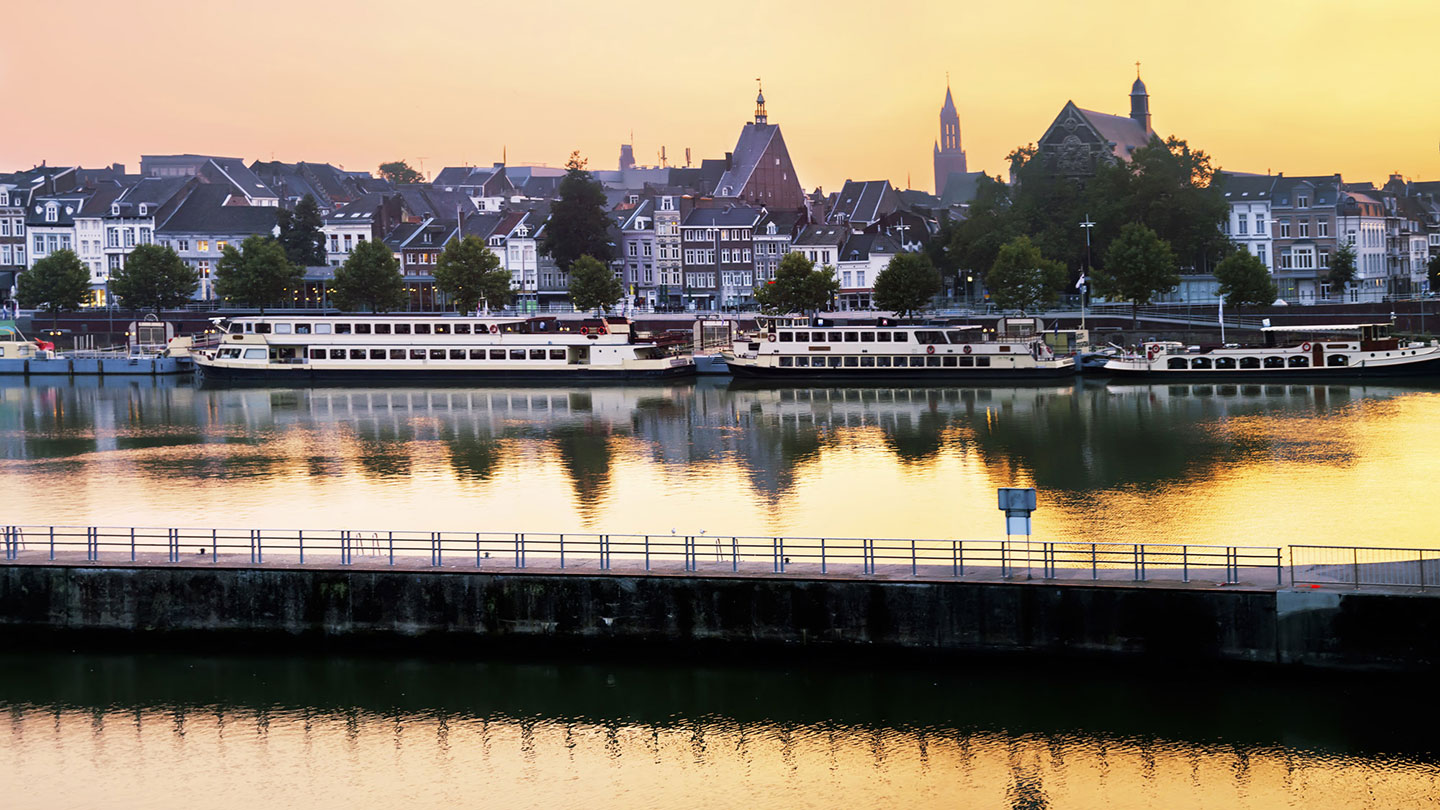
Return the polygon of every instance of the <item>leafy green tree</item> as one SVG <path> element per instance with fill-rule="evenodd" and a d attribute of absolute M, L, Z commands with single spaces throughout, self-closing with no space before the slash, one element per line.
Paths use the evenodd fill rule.
<path fill-rule="evenodd" d="M 550 218 L 546 226 L 540 247 L 542 252 L 552 257 L 562 271 L 569 271 L 573 263 L 583 256 L 590 256 L 603 264 L 613 258 L 606 204 L 603 188 L 585 168 L 586 161 L 581 159 L 578 151 L 573 153 L 567 164 L 567 173 L 558 186 L 559 199 L 552 205 Z"/>
<path fill-rule="evenodd" d="M 1105 265 L 1093 272 L 1093 286 L 1098 293 L 1106 298 L 1131 301 L 1132 305 L 1132 322 L 1138 322 L 1138 307 L 1151 301 L 1154 295 L 1174 289 L 1180 282 L 1175 256 L 1169 245 L 1152 230 L 1142 224 L 1132 223 L 1124 227 L 1117 238 L 1110 243 L 1105 255 Z"/>
<path fill-rule="evenodd" d="M 1027 236 L 1017 236 L 999 249 L 997 257 L 987 276 L 987 285 L 994 303 L 1002 309 L 1017 309 L 1023 312 L 1054 302 L 1065 285 L 1067 275 L 1063 263 L 1045 258 L 1039 248 Z"/>
<path fill-rule="evenodd" d="M 244 240 L 238 250 L 232 245 L 226 245 L 215 271 L 215 294 L 221 298 L 239 305 L 259 307 L 262 313 L 266 306 L 284 303 L 287 295 L 299 290 L 304 280 L 304 268 L 289 261 L 284 248 L 276 239 L 267 236 L 253 235 Z"/>
<path fill-rule="evenodd" d="M 831 267 L 815 268 L 814 263 L 797 252 L 791 252 L 782 257 L 776 271 L 774 280 L 755 288 L 755 298 L 762 311 L 769 313 L 812 312 L 828 308 L 841 287 Z"/>
<path fill-rule="evenodd" d="M 978 179 L 975 198 L 971 201 L 966 218 L 957 224 L 947 246 L 947 252 L 957 273 L 967 272 L 982 275 L 993 266 L 1002 246 L 1021 234 L 1018 219 L 1011 207 L 1010 190 L 1004 183 L 987 175 Z"/>
<path fill-rule="evenodd" d="M 1267 306 L 1275 301 L 1277 294 L 1276 287 L 1264 263 L 1257 257 L 1242 248 L 1231 253 L 1217 264 L 1214 274 L 1219 282 L 1219 291 L 1227 303 L 1238 309 L 1246 305 Z"/>
<path fill-rule="evenodd" d="M 1146 225 L 1171 247 L 1180 265 L 1207 272 L 1230 251 L 1230 243 L 1219 228 L 1230 212 L 1209 157 L 1203 150 L 1192 149 L 1186 141 L 1172 136 L 1163 142 L 1154 136 L 1149 144 L 1134 151 L 1131 161 L 1111 167 L 1125 181 L 1119 186 L 1121 223 L 1136 222 Z M 1111 229 L 1117 223 L 1098 201 L 1096 207 Z M 1096 188 L 1096 193 L 1104 193 L 1106 189 Z M 1097 237 L 1105 238 L 1107 232 L 1103 231 Z"/>
<path fill-rule="evenodd" d="M 511 274 L 500 266 L 500 260 L 479 237 L 471 235 L 460 240 L 452 239 L 446 246 L 439 259 L 434 274 L 436 286 L 451 298 L 460 312 L 474 311 L 482 300 L 490 309 L 500 309 L 508 303 L 512 295 Z"/>
<path fill-rule="evenodd" d="M 1346 286 L 1354 281 L 1357 270 L 1357 262 L 1355 250 L 1348 244 L 1342 244 L 1338 250 L 1330 257 L 1330 264 L 1327 279 L 1331 286 L 1332 294 L 1339 294 L 1343 296 Z M 1434 264 L 1432 260 L 1432 269 Z"/>
<path fill-rule="evenodd" d="M 356 245 L 342 266 L 335 271 L 332 298 L 340 309 L 347 311 L 357 311 L 368 309 L 373 312 L 385 312 L 403 307 L 408 300 L 398 261 L 389 247 L 379 240 L 367 240 Z"/>
<path fill-rule="evenodd" d="M 77 309 L 90 295 L 90 272 L 73 251 L 66 249 L 54 252 L 36 261 L 30 269 L 20 273 L 17 279 L 17 298 L 21 306 L 28 308 L 43 308 L 54 316 L 60 311 Z"/>
<path fill-rule="evenodd" d="M 1440 254 L 1428 260 L 1427 268 L 1427 272 L 1429 283 L 1429 289 L 1432 293 L 1436 292 L 1440 292 Z"/>
<path fill-rule="evenodd" d="M 624 295 L 624 286 L 612 270 L 596 258 L 589 256 L 581 256 L 572 263 L 569 275 L 569 295 L 571 303 L 577 310 L 586 311 L 597 309 L 607 310 L 621 300 Z"/>
<path fill-rule="evenodd" d="M 279 241 L 284 248 L 288 261 L 301 267 L 314 266 L 324 266 L 327 261 L 322 217 L 313 195 L 306 194 L 297 204 L 293 212 L 282 209 L 278 212 Z"/>
<path fill-rule="evenodd" d="M 136 247 L 127 257 L 122 268 L 112 271 L 109 284 L 110 293 L 119 298 L 126 307 L 137 310 L 152 309 L 158 317 L 162 309 L 182 306 L 190 301 L 200 284 L 196 270 L 184 262 L 171 248 L 153 244 L 144 244 Z"/>
<path fill-rule="evenodd" d="M 928 256 L 922 253 L 901 253 L 894 256 L 883 271 L 878 274 L 874 281 L 872 298 L 877 309 L 894 311 L 901 318 L 922 309 L 940 292 L 943 286 L 941 277 Z"/>
<path fill-rule="evenodd" d="M 405 160 L 398 160 L 380 164 L 378 170 L 382 177 L 397 185 L 419 183 L 424 182 L 424 177 L 420 172 L 409 166 Z"/>

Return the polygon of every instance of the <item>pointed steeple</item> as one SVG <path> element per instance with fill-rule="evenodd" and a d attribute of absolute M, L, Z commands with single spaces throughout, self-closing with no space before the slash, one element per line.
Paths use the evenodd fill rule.
<path fill-rule="evenodd" d="M 954 104 L 950 86 L 950 79 L 947 71 L 947 86 L 945 100 L 942 110 L 942 114 L 946 112 L 953 113 L 957 113 L 956 108 Z"/>
<path fill-rule="evenodd" d="M 767 116 L 765 106 L 765 100 L 763 94 L 763 86 L 760 78 L 757 78 L 757 91 L 756 108 L 754 116 L 754 123 L 758 125 L 765 125 L 767 122 Z"/>

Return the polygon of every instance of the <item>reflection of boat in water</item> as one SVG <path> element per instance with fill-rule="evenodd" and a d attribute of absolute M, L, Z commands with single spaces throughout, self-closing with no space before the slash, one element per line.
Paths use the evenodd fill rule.
<path fill-rule="evenodd" d="M 769 331 L 737 340 L 725 359 L 735 377 L 779 381 L 832 381 L 845 383 L 887 381 L 983 382 L 1055 379 L 1075 374 L 1075 358 L 1057 356 L 1039 333 L 1044 330 L 1037 319 L 1003 319 L 993 333 L 979 326 L 856 324 L 837 325 L 818 319 L 811 324 L 795 323 L 767 327 Z"/>
<path fill-rule="evenodd" d="M 217 348 L 196 352 L 196 364 L 206 381 L 270 381 L 304 385 L 315 382 L 432 381 L 474 382 L 529 380 L 599 382 L 689 376 L 696 370 L 692 358 L 678 354 L 683 342 L 639 337 L 625 318 L 606 317 L 568 325 L 552 317 L 496 318 L 425 316 L 307 316 L 291 314 L 216 321 L 223 335 Z"/>
<path fill-rule="evenodd" d="M 1162 381 L 1200 381 L 1294 380 L 1315 381 L 1376 377 L 1440 376 L 1440 344 L 1405 341 L 1388 335 L 1389 324 L 1356 324 L 1350 325 L 1265 327 L 1266 345 L 1258 347 L 1224 346 L 1190 346 L 1174 341 L 1145 342 L 1140 352 L 1109 360 L 1102 371 L 1118 378 L 1132 378 Z"/>

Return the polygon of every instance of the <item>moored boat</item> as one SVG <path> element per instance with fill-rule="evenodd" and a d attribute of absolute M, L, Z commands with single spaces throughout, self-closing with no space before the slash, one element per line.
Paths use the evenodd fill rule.
<path fill-rule="evenodd" d="M 1403 340 L 1389 334 L 1389 323 L 1265 327 L 1264 346 L 1190 346 L 1174 341 L 1153 341 L 1142 344 L 1139 351 L 1107 361 L 1102 372 L 1117 377 L 1162 381 L 1245 380 L 1318 380 L 1381 377 L 1440 376 L 1440 343 Z"/>
<path fill-rule="evenodd" d="M 257 380 L 294 383 L 391 380 L 416 381 L 446 380 L 472 382 L 568 379 L 600 382 L 687 376 L 695 372 L 692 358 L 680 354 L 683 343 L 639 336 L 627 318 L 607 317 L 567 323 L 552 317 L 512 318 L 439 316 L 309 315 L 287 314 L 214 320 L 222 338 L 213 348 L 191 351 L 197 369 L 208 382 Z"/>
<path fill-rule="evenodd" d="M 724 357 L 734 377 L 779 380 L 922 380 L 971 381 L 1047 379 L 1072 375 L 1075 371 L 1074 357 L 1057 356 L 1042 337 L 1039 322 L 1032 319 L 1003 319 L 994 331 L 979 326 L 892 324 L 843 325 L 817 320 L 809 325 L 799 322 L 770 326 L 768 331 L 737 340 Z"/>

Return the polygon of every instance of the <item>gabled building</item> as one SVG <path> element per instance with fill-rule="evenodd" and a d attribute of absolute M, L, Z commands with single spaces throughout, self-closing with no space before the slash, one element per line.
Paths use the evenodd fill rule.
<path fill-rule="evenodd" d="M 216 297 L 214 291 L 214 271 L 227 246 L 238 247 L 248 236 L 277 236 L 277 206 L 227 205 L 233 196 L 233 188 L 219 184 L 198 184 L 192 188 L 168 214 L 159 220 L 155 233 L 157 242 L 173 249 L 197 274 L 200 283 L 195 296 L 198 300 L 213 301 Z M 300 301 L 298 290 L 294 306 L 319 306 L 321 301 Z"/>
<path fill-rule="evenodd" d="M 25 237 L 25 202 L 29 192 L 7 176 L 0 176 L 0 301 L 8 300 L 17 275 L 27 267 L 27 241 Z"/>
<path fill-rule="evenodd" d="M 647 197 L 617 212 L 616 223 L 620 236 L 619 243 L 622 272 L 621 279 L 627 295 L 632 296 L 637 305 L 653 305 L 657 297 L 657 285 L 655 269 L 656 242 L 654 200 Z"/>
<path fill-rule="evenodd" d="M 684 298 L 692 308 L 713 310 L 744 305 L 752 301 L 754 288 L 753 235 L 756 226 L 765 213 L 765 209 L 753 206 L 726 206 L 711 208 L 696 208 L 690 211 L 681 224 L 682 261 L 684 272 Z"/>
<path fill-rule="evenodd" d="M 459 192 L 468 196 L 477 210 L 497 213 L 518 190 L 507 176 L 505 164 L 498 162 L 489 168 L 469 167 L 446 167 L 434 179 L 430 184 L 447 192 Z"/>
<path fill-rule="evenodd" d="M 1043 160 L 1051 172 L 1072 177 L 1092 177 L 1101 163 L 1128 162 L 1135 150 L 1148 144 L 1154 135 L 1150 113 L 1148 92 L 1142 80 L 1137 76 L 1130 93 L 1131 111 L 1129 116 L 1113 115 L 1080 108 L 1072 101 L 1067 101 L 1057 117 L 1037 142 L 1037 159 Z"/>
<path fill-rule="evenodd" d="M 793 241 L 792 250 L 803 255 L 817 267 L 835 267 L 838 262 L 840 249 L 851 234 L 850 228 L 829 224 L 806 226 Z"/>
<path fill-rule="evenodd" d="M 1341 198 L 1343 187 L 1341 176 L 1286 177 L 1282 174 L 1275 177 L 1270 203 L 1273 274 L 1279 298 L 1292 303 L 1312 303 L 1346 293 L 1331 288 L 1327 277 L 1331 259 L 1344 228 L 1336 219 L 1342 212 Z M 1361 194 L 1349 208 L 1357 256 L 1356 283 L 1347 295 L 1347 300 L 1365 300 L 1361 290 L 1384 292 L 1384 212 L 1377 200 Z"/>
<path fill-rule="evenodd" d="M 196 188 L 203 184 L 197 176 L 176 175 L 172 176 L 146 176 L 127 189 L 113 201 L 102 219 L 105 232 L 104 255 L 107 275 L 123 267 L 125 259 L 136 245 L 153 243 L 157 221 L 162 221 Z M 221 185 L 222 194 L 227 195 L 231 192 Z"/>
<path fill-rule="evenodd" d="M 325 237 L 327 263 L 331 266 L 341 266 L 357 244 L 379 238 L 388 232 L 402 221 L 402 200 L 397 194 L 370 193 L 361 196 L 324 217 L 322 231 Z"/>
<path fill-rule="evenodd" d="M 839 250 L 836 270 L 840 285 L 838 300 L 838 310 L 867 310 L 872 308 L 872 294 L 875 279 L 901 250 L 899 244 L 886 235 L 873 233 L 852 233 Z"/>
<path fill-rule="evenodd" d="M 779 127 L 769 124 L 762 91 L 757 97 L 754 121 L 744 125 L 734 151 L 726 155 L 724 172 L 714 187 L 714 196 L 722 198 L 733 198 L 746 204 L 774 209 L 799 210 L 805 207 L 804 195 Z"/>
<path fill-rule="evenodd" d="M 827 221 L 831 224 L 848 225 L 854 229 L 863 230 L 877 223 L 886 216 L 899 210 L 899 195 L 888 181 L 855 181 L 847 180 L 830 208 Z"/>
<path fill-rule="evenodd" d="M 33 267 L 36 262 L 61 250 L 76 251 L 75 240 L 76 236 L 75 219 L 85 202 L 85 195 L 76 192 L 62 195 L 41 195 L 32 197 L 26 211 L 25 229 L 29 236 L 30 247 L 27 268 Z"/>
<path fill-rule="evenodd" d="M 77 255 L 90 272 L 95 305 L 103 305 L 107 302 L 109 271 L 105 257 L 104 222 L 112 203 L 122 195 L 127 188 L 114 182 L 102 182 L 97 184 L 75 218 Z"/>
<path fill-rule="evenodd" d="M 754 245 L 755 282 L 757 286 L 774 280 L 780 261 L 791 249 L 792 243 L 806 220 L 802 211 L 767 211 L 756 226 L 753 239 Z"/>
<path fill-rule="evenodd" d="M 1228 217 L 1222 225 L 1222 231 L 1234 242 L 1255 256 L 1272 272 L 1274 268 L 1271 220 L 1274 216 L 1272 209 L 1273 192 L 1277 182 L 1284 175 L 1276 176 L 1227 172 L 1217 172 L 1213 180 L 1229 206 Z"/>

